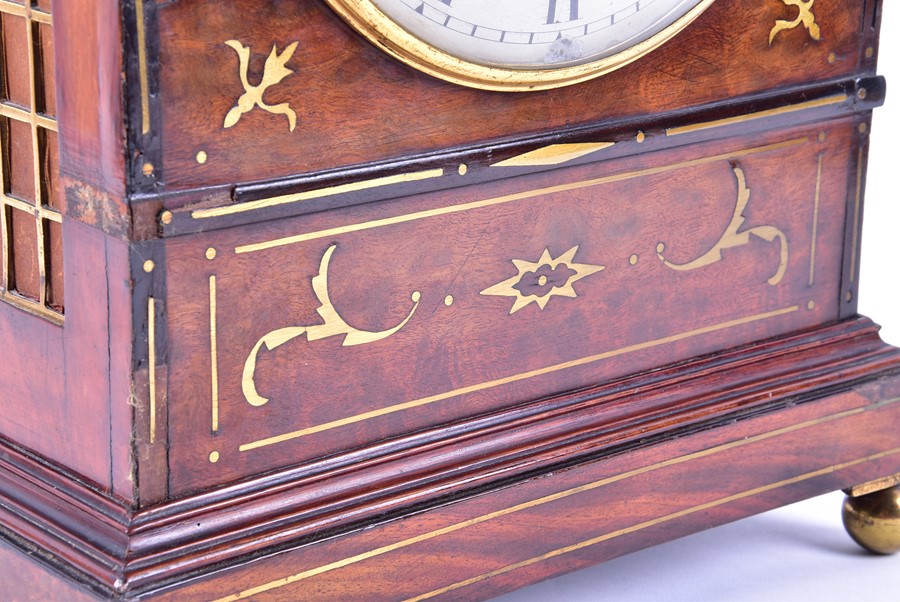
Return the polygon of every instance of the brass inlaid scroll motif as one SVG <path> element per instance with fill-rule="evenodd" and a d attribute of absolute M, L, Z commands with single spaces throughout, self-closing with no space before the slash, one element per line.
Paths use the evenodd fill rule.
<path fill-rule="evenodd" d="M 239 98 L 236 105 L 226 114 L 223 127 L 228 128 L 235 126 L 244 114 L 250 112 L 256 107 L 273 114 L 285 115 L 288 119 L 291 133 L 295 130 L 297 118 L 295 111 L 291 108 L 289 102 L 276 105 L 269 105 L 263 100 L 263 96 L 270 87 L 279 83 L 294 71 L 286 67 L 286 63 L 291 59 L 298 45 L 298 42 L 291 43 L 280 55 L 277 50 L 277 45 L 273 45 L 272 49 L 265 63 L 262 77 L 259 84 L 254 86 L 249 83 L 250 48 L 244 46 L 236 40 L 229 40 L 224 43 L 235 50 L 239 57 L 240 79 L 245 92 Z"/>
<path fill-rule="evenodd" d="M 812 11 L 815 0 L 781 0 L 785 6 L 792 6 L 797 8 L 798 12 L 796 18 L 792 20 L 777 20 L 769 35 L 769 45 L 772 45 L 775 38 L 781 31 L 793 29 L 798 27 L 802 24 L 808 31 L 811 38 L 817 41 L 821 40 L 820 26 L 816 23 L 815 16 Z"/>
<path fill-rule="evenodd" d="M 514 298 L 514 302 L 509 314 L 513 314 L 531 304 L 536 303 L 542 311 L 554 296 L 576 298 L 577 294 L 573 285 L 580 280 L 605 269 L 603 266 L 575 263 L 574 257 L 580 247 L 575 246 L 557 259 L 552 259 L 549 249 L 545 249 L 540 259 L 536 262 L 513 259 L 512 261 L 518 270 L 518 274 L 510 278 L 481 291 L 481 295 L 492 296 L 505 296 Z"/>
<path fill-rule="evenodd" d="M 747 229 L 741 230 L 746 219 L 743 214 L 750 200 L 751 191 L 747 186 L 743 169 L 734 165 L 733 170 L 737 180 L 738 188 L 737 202 L 733 216 L 724 234 L 712 248 L 700 257 L 690 262 L 683 264 L 675 264 L 664 257 L 665 245 L 661 242 L 657 249 L 659 258 L 667 267 L 679 271 L 688 271 L 708 266 L 718 262 L 722 260 L 722 251 L 747 245 L 750 241 L 750 236 L 754 235 L 768 242 L 773 242 L 777 239 L 780 244 L 780 260 L 777 272 L 767 281 L 770 285 L 774 286 L 780 283 L 786 272 L 789 254 L 789 249 L 787 237 L 780 229 L 770 225 L 757 226 Z"/>
<path fill-rule="evenodd" d="M 278 329 L 265 334 L 254 346 L 245 362 L 242 377 L 242 391 L 247 402 L 256 407 L 266 404 L 269 400 L 259 394 L 255 382 L 257 359 L 262 346 L 271 351 L 305 334 L 309 342 L 336 336 L 344 335 L 343 346 L 351 346 L 367 344 L 386 339 L 401 330 L 412 317 L 419 305 L 421 294 L 416 290 L 411 296 L 414 305 L 404 320 L 395 327 L 379 332 L 365 331 L 352 327 L 339 315 L 330 298 L 328 290 L 328 271 L 331 258 L 338 245 L 331 245 L 322 256 L 318 275 L 312 278 L 311 283 L 320 307 L 316 310 L 325 323 L 309 326 L 300 326 Z"/>

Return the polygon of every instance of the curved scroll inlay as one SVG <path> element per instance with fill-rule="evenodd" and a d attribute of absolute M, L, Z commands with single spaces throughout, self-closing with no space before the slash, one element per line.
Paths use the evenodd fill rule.
<path fill-rule="evenodd" d="M 787 237 L 780 229 L 770 225 L 757 226 L 749 229 L 740 230 L 746 219 L 743 214 L 750 199 L 751 190 L 747 187 L 743 169 L 734 165 L 733 170 L 737 180 L 738 188 L 737 202 L 733 216 L 725 232 L 715 246 L 698 258 L 685 264 L 675 264 L 664 257 L 665 245 L 661 243 L 658 249 L 658 255 L 660 259 L 667 267 L 679 271 L 688 271 L 714 264 L 722 260 L 722 251 L 746 245 L 750 243 L 750 236 L 754 235 L 768 242 L 774 242 L 777 238 L 780 243 L 780 262 L 776 272 L 767 282 L 773 286 L 779 284 L 784 277 L 787 267 L 789 252 Z"/>
<path fill-rule="evenodd" d="M 330 299 L 328 288 L 328 270 L 331 257 L 337 246 L 333 245 L 327 249 L 322 258 L 318 275 L 311 279 L 312 286 L 320 306 L 317 311 L 325 323 L 309 326 L 288 327 L 269 332 L 257 341 L 245 362 L 242 379 L 242 388 L 245 399 L 253 406 L 264 406 L 269 400 L 258 393 L 255 381 L 256 364 L 260 350 L 264 346 L 270 352 L 305 333 L 309 342 L 344 334 L 343 346 L 351 346 L 367 344 L 386 339 L 401 330 L 409 321 L 418 307 L 421 295 L 418 291 L 413 292 L 411 297 L 414 304 L 406 318 L 398 325 L 387 330 L 377 332 L 360 330 L 348 324 L 339 314 Z"/>

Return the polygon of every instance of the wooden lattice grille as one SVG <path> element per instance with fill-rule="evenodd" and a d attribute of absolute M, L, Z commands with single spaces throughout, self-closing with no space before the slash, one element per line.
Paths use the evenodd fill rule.
<path fill-rule="evenodd" d="M 0 278 L 0 294 L 3 300 L 60 322 L 64 309 L 63 261 L 60 205 L 62 198 L 59 184 L 54 55 L 52 29 L 51 0 L 0 0 L 0 177 L 2 184 L 0 191 L 0 236 L 2 240 L 2 274 Z"/>

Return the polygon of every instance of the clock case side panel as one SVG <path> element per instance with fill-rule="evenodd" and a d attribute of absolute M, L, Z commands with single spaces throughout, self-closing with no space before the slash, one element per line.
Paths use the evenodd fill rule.
<path fill-rule="evenodd" d="M 32 21 L 33 29 L 52 36 L 34 44 L 34 52 L 52 53 L 42 68 L 55 64 L 53 83 L 58 140 L 60 199 L 52 205 L 61 215 L 62 279 L 65 283 L 65 316 L 59 316 L 58 324 L 0 303 L 0 335 L 5 355 L 0 363 L 3 403 L 0 435 L 7 445 L 53 464 L 63 474 L 77 475 L 90 488 L 122 501 L 133 499 L 130 386 L 130 275 L 127 244 L 128 220 L 125 197 L 122 90 L 122 50 L 118 3 L 110 0 L 44 1 Z M 53 153 L 57 147 L 43 140 L 39 130 L 38 139 Z M 52 170 L 55 160 L 47 158 L 42 170 Z"/>

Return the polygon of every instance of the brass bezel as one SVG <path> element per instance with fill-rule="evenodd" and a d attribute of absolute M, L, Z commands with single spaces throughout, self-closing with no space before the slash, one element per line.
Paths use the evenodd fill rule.
<path fill-rule="evenodd" d="M 681 18 L 651 37 L 619 53 L 588 63 L 556 69 L 532 70 L 510 69 L 483 65 L 464 60 L 434 47 L 410 33 L 378 9 L 371 0 L 325 0 L 337 14 L 372 43 L 397 59 L 419 70 L 449 82 L 484 90 L 522 92 L 552 89 L 582 82 L 605 74 L 625 66 L 651 52 L 682 31 L 706 10 L 716 0 L 702 0 Z"/>

